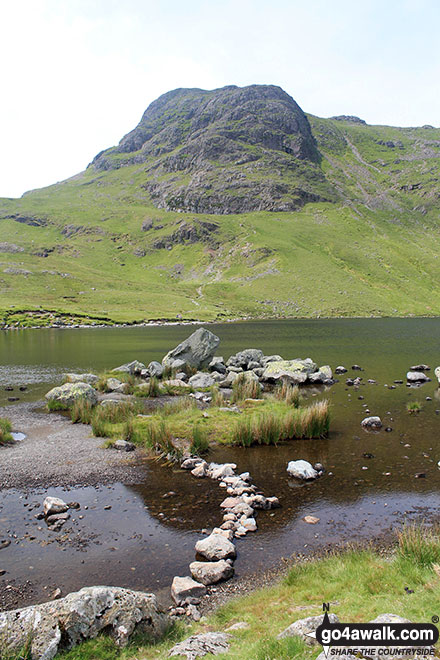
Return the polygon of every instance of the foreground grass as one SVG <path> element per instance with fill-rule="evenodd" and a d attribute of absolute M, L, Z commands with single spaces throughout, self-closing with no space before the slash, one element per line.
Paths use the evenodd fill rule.
<path fill-rule="evenodd" d="M 11 434 L 12 429 L 12 425 L 9 419 L 4 418 L 0 418 L 0 446 L 4 444 L 10 443 L 14 441 Z"/>
<path fill-rule="evenodd" d="M 232 624 L 243 621 L 249 625 L 248 629 L 233 631 L 230 650 L 217 658 L 241 660 L 314 660 L 322 649 L 309 647 L 296 637 L 277 641 L 276 636 L 296 619 L 322 614 L 322 602 L 332 602 L 331 610 L 344 622 L 366 622 L 383 613 L 394 613 L 416 622 L 429 622 L 440 610 L 440 552 L 439 531 L 410 526 L 400 533 L 396 550 L 391 556 L 380 556 L 372 550 L 350 550 L 321 559 L 295 565 L 281 582 L 269 588 L 261 589 L 247 596 L 234 599 L 219 609 L 204 622 L 190 625 L 178 624 L 162 642 L 154 646 L 142 644 L 142 640 L 126 650 L 119 651 L 105 638 L 93 640 L 60 656 L 65 660 L 151 660 L 166 660 L 170 647 L 177 641 L 199 632 L 224 631 Z M 407 595 L 404 587 L 408 587 L 415 592 Z"/>

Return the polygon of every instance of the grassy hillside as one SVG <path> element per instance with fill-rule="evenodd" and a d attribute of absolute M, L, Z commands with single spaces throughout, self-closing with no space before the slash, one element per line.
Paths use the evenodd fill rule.
<path fill-rule="evenodd" d="M 312 189 L 319 168 L 318 190 L 332 190 L 334 201 L 307 203 L 298 211 L 265 211 L 223 215 L 171 211 L 155 207 L 144 183 L 151 175 L 145 162 L 128 164 L 104 171 L 91 164 L 84 172 L 64 182 L 25 194 L 21 199 L 0 199 L 0 316 L 6 324 L 46 325 L 58 318 L 73 321 L 87 317 L 115 322 L 130 322 L 157 319 L 180 319 L 221 320 L 226 318 L 403 315 L 440 315 L 439 169 L 440 129 L 382 127 L 308 116 L 320 155 L 319 164 L 300 161 L 300 180 Z M 179 173 L 179 186 L 186 175 Z M 282 171 L 282 177 L 297 175 Z"/>

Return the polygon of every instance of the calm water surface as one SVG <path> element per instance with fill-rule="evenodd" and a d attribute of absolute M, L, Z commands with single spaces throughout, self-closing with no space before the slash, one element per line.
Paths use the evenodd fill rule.
<path fill-rule="evenodd" d="M 440 501 L 440 436 L 440 396 L 433 369 L 440 364 L 440 319 L 354 319 L 243 323 L 208 326 L 222 339 L 218 353 L 225 357 L 246 347 L 260 348 L 267 354 L 278 353 L 284 357 L 311 357 L 320 364 L 343 365 L 349 368 L 348 376 L 361 375 L 365 384 L 357 390 L 345 386 L 345 375 L 329 390 L 308 390 L 309 399 L 328 397 L 332 405 L 331 435 L 326 440 L 293 441 L 274 448 L 231 449 L 217 448 L 211 454 L 212 460 L 233 460 L 241 470 L 250 470 L 254 482 L 268 495 L 278 495 L 283 508 L 258 514 L 259 531 L 237 542 L 239 554 L 235 570 L 240 575 L 270 567 L 282 558 L 346 541 L 369 539 L 389 532 L 405 519 L 437 518 Z M 41 522 L 35 522 L 33 506 L 41 505 L 44 492 L 27 495 L 13 491 L 3 492 L 0 507 L 0 537 L 12 529 L 18 541 L 0 552 L 1 567 L 9 571 L 2 580 L 31 580 L 35 588 L 31 600 L 44 599 L 43 585 L 60 586 L 64 592 L 89 584 L 107 583 L 166 592 L 174 575 L 187 573 L 201 529 L 221 523 L 219 504 L 225 495 L 215 482 L 195 479 L 178 469 L 150 461 L 144 465 L 145 479 L 135 487 L 118 484 L 108 487 L 50 491 L 69 500 L 77 500 L 83 505 L 60 534 L 49 533 Z M 137 358 L 145 363 L 162 356 L 193 331 L 194 327 L 170 326 L 148 328 L 14 331 L 0 333 L 0 405 L 12 394 L 22 400 L 37 400 L 70 369 L 99 371 Z M 328 473 L 317 482 L 301 486 L 289 479 L 285 469 L 288 461 L 301 458 L 324 463 Z M 415 389 L 401 385 L 389 390 L 394 380 L 404 379 L 409 366 L 422 362 L 431 365 L 432 382 Z M 359 427 L 367 409 L 380 416 L 392 432 L 367 433 Z M 416 399 L 424 405 L 421 413 L 410 416 L 406 411 L 406 403 Z M 320 517 L 318 525 L 307 525 L 302 519 L 306 514 Z M 351 372 L 351 365 L 357 363 L 365 369 L 362 373 Z M 376 385 L 366 384 L 369 377 L 378 381 Z M 19 385 L 27 385 L 27 392 L 19 392 Z M 15 388 L 13 393 L 3 391 L 9 385 Z M 67 541 L 59 540 L 70 529 Z M 162 498 L 170 490 L 176 495 Z"/>

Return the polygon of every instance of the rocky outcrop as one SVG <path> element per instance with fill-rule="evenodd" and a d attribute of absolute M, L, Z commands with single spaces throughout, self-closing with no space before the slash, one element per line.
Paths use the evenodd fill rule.
<path fill-rule="evenodd" d="M 285 381 L 292 384 L 303 384 L 308 380 L 308 376 L 317 372 L 317 365 L 309 358 L 301 359 L 274 361 L 268 363 L 265 368 L 262 379 L 270 382 Z"/>
<path fill-rule="evenodd" d="M 92 162 L 96 170 L 107 170 L 143 162 L 147 180 L 143 185 L 157 207 L 172 211 L 223 214 L 262 210 L 275 211 L 291 211 L 300 208 L 307 202 L 336 199 L 335 190 L 327 182 L 319 164 L 320 158 L 307 117 L 291 97 L 279 87 L 268 85 L 253 85 L 242 88 L 232 86 L 210 91 L 195 89 L 178 89 L 165 94 L 152 103 L 145 112 L 138 126 L 123 138 L 117 147 L 99 153 Z M 280 177 L 280 171 L 286 172 L 288 176 Z"/>
<path fill-rule="evenodd" d="M 70 407 L 78 400 L 83 399 L 94 405 L 96 404 L 98 400 L 96 390 L 87 383 L 80 382 L 76 383 L 67 383 L 61 386 L 53 388 L 44 396 L 48 402 L 55 402 L 61 406 L 59 407 Z"/>
<path fill-rule="evenodd" d="M 155 595 L 115 587 L 98 586 L 84 588 L 61 599 L 17 610 L 0 613 L 0 648 L 16 654 L 30 642 L 30 656 L 32 660 L 51 660 L 60 650 L 70 648 L 101 633 L 110 634 L 118 645 L 123 646 L 127 643 L 134 632 L 142 632 L 154 639 L 161 638 L 168 625 L 168 617 L 159 610 Z"/>
<path fill-rule="evenodd" d="M 216 350 L 221 340 L 210 331 L 203 328 L 199 328 L 186 339 L 166 355 L 162 361 L 163 365 L 173 368 L 176 360 L 180 360 L 185 364 L 189 365 L 196 368 L 207 366 L 213 357 Z"/>

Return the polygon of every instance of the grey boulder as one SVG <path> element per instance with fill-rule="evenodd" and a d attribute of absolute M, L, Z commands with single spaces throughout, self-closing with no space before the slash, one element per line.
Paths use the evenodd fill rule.
<path fill-rule="evenodd" d="M 194 660 L 199 657 L 209 654 L 217 655 L 226 653 L 229 649 L 229 645 L 228 640 L 233 636 L 227 633 L 217 632 L 209 632 L 192 636 L 173 646 L 169 652 L 169 657 L 176 656 L 185 656 L 187 660 Z"/>
<path fill-rule="evenodd" d="M 168 617 L 158 609 L 155 595 L 115 587 L 98 586 L 84 588 L 61 599 L 21 609 L 0 613 L 0 647 L 10 653 L 17 653 L 30 642 L 30 656 L 32 660 L 52 660 L 60 650 L 71 648 L 87 639 L 94 638 L 101 632 L 109 633 L 120 646 L 125 646 L 134 632 L 142 632 L 155 639 L 162 636 L 169 624 Z"/>
<path fill-rule="evenodd" d="M 312 637 L 307 636 L 310 634 L 316 632 L 317 628 L 324 622 L 324 615 L 319 615 L 317 616 L 304 618 L 296 621 L 278 635 L 276 639 L 282 639 L 287 637 L 298 636 L 309 645 L 316 644 L 316 640 Z M 339 619 L 335 614 L 331 613 L 328 616 L 330 623 L 338 623 Z"/>
<path fill-rule="evenodd" d="M 246 349 L 239 352 L 229 358 L 226 363 L 228 367 L 240 367 L 248 370 L 249 363 L 256 363 L 257 366 L 261 365 L 261 362 L 264 356 L 262 351 L 258 349 Z"/>
<path fill-rule="evenodd" d="M 318 473 L 308 461 L 302 460 L 298 460 L 296 461 L 290 461 L 287 466 L 287 471 L 289 475 L 301 480 L 312 480 L 318 478 Z"/>
<path fill-rule="evenodd" d="M 412 383 L 419 383 L 428 382 L 431 380 L 424 372 L 412 371 L 408 371 L 406 376 L 407 380 L 407 382 Z"/>
<path fill-rule="evenodd" d="M 361 426 L 368 429 L 380 429 L 382 426 L 382 422 L 379 416 L 370 416 L 370 417 L 364 418 L 361 423 Z"/>
<path fill-rule="evenodd" d="M 44 499 L 43 505 L 44 516 L 49 516 L 57 514 L 61 514 L 68 511 L 69 507 L 62 499 L 54 497 L 49 496 Z"/>
<path fill-rule="evenodd" d="M 304 359 L 300 359 L 276 361 L 271 362 L 267 364 L 262 377 L 264 380 L 274 382 L 283 380 L 292 384 L 301 384 L 307 381 L 309 374 L 315 373 L 317 370 L 317 365 L 309 358 Z"/>
<path fill-rule="evenodd" d="M 205 585 L 217 584 L 218 582 L 227 580 L 233 577 L 234 573 L 234 569 L 226 560 L 218 560 L 220 561 L 204 562 L 195 561 L 191 563 L 189 567 L 194 580 Z"/>
<path fill-rule="evenodd" d="M 200 368 L 206 366 L 211 361 L 220 342 L 219 338 L 210 331 L 203 328 L 199 328 L 186 339 L 171 351 L 163 358 L 162 363 L 165 366 L 171 366 L 174 361 L 178 359 L 182 360 L 186 363 L 196 368 Z"/>
<path fill-rule="evenodd" d="M 215 382 L 214 378 L 210 374 L 202 373 L 197 373 L 190 378 L 188 382 L 189 386 L 195 389 L 202 388 L 207 388 L 213 386 Z"/>
<path fill-rule="evenodd" d="M 100 379 L 95 374 L 89 373 L 67 373 L 63 375 L 67 382 L 72 383 L 76 383 L 81 382 L 85 383 L 92 384 L 98 381 Z"/>
<path fill-rule="evenodd" d="M 87 401 L 94 405 L 96 405 L 98 399 L 96 390 L 87 383 L 79 382 L 77 383 L 66 383 L 62 386 L 56 387 L 49 391 L 45 396 L 46 400 L 56 402 L 63 406 L 68 407 L 72 406 L 75 402 L 82 399 Z"/>
<path fill-rule="evenodd" d="M 204 584 L 200 584 L 201 581 L 196 581 L 190 577 L 180 577 L 176 576 L 173 580 L 171 588 L 171 595 L 174 601 L 178 606 L 184 604 L 198 604 L 200 600 L 206 593 L 206 588 Z"/>
<path fill-rule="evenodd" d="M 117 367 L 112 370 L 114 372 L 121 372 L 125 373 L 134 374 L 141 373 L 141 371 L 146 369 L 146 366 L 142 363 L 136 360 L 129 363 L 126 363 Z"/>
<path fill-rule="evenodd" d="M 196 552 L 210 561 L 217 561 L 223 559 L 232 558 L 236 558 L 236 549 L 234 544 L 220 534 L 210 534 L 209 536 L 197 542 L 195 546 Z"/>
<path fill-rule="evenodd" d="M 148 364 L 147 370 L 151 377 L 154 377 L 159 378 L 163 375 L 164 369 L 161 363 L 157 361 L 153 361 Z"/>

